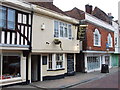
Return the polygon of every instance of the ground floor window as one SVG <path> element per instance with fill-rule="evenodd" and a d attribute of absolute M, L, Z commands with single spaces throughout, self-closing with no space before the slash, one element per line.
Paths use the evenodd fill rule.
<path fill-rule="evenodd" d="M 20 77 L 21 76 L 20 71 L 20 56 L 4 56 L 3 54 L 2 59 L 2 66 L 0 66 L 2 68 L 2 72 L 1 76 L 2 74 L 1 79 L 9 79 L 17 77 Z M 0 61 L 1 63 L 1 59 Z"/>
<path fill-rule="evenodd" d="M 57 69 L 62 68 L 63 68 L 63 54 L 56 54 L 56 67 Z"/>
<path fill-rule="evenodd" d="M 52 54 L 49 54 L 48 66 L 48 69 L 52 69 Z"/>
<path fill-rule="evenodd" d="M 48 61 L 47 66 L 48 64 L 47 68 L 48 66 L 48 70 L 50 70 L 63 69 L 64 67 L 64 63 L 65 55 L 60 53 L 58 54 L 49 54 L 48 57 Z"/>
<path fill-rule="evenodd" d="M 98 56 L 90 56 L 88 57 L 87 58 L 87 68 L 88 70 L 92 70 L 95 69 L 100 68 L 100 57 Z"/>

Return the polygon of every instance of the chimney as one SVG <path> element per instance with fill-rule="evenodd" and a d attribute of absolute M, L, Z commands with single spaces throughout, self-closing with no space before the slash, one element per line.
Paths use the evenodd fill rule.
<path fill-rule="evenodd" d="M 92 13 L 92 5 L 87 4 L 86 6 L 85 4 L 85 11 L 90 14 Z"/>
<path fill-rule="evenodd" d="M 108 13 L 108 17 L 112 20 L 114 17 L 113 18 L 112 13 Z"/>

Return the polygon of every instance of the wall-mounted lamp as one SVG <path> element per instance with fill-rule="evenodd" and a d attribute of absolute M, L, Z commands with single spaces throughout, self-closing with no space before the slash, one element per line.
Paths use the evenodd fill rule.
<path fill-rule="evenodd" d="M 45 30 L 45 25 L 44 22 L 41 26 L 41 30 Z"/>

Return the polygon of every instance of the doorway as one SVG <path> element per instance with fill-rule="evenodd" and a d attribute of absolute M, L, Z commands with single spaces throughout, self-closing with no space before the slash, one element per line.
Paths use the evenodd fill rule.
<path fill-rule="evenodd" d="M 75 71 L 74 70 L 74 54 L 67 54 L 67 74 L 70 75 L 74 75 Z"/>
<path fill-rule="evenodd" d="M 40 81 L 41 75 L 41 64 L 40 59 L 41 61 L 40 57 L 42 56 L 38 55 L 32 55 L 31 58 L 31 81 L 33 82 Z"/>

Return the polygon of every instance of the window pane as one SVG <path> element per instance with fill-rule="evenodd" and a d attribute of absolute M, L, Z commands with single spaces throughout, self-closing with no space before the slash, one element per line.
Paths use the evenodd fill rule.
<path fill-rule="evenodd" d="M 49 54 L 49 62 L 48 66 L 49 64 L 48 68 L 51 69 L 52 69 L 52 54 Z"/>
<path fill-rule="evenodd" d="M 59 37 L 59 26 L 58 21 L 54 21 L 54 37 Z"/>
<path fill-rule="evenodd" d="M 6 28 L 6 8 L 2 7 L 0 7 L 0 27 Z"/>
<path fill-rule="evenodd" d="M 63 37 L 63 25 L 64 25 L 61 21 L 60 23 L 60 37 Z"/>
<path fill-rule="evenodd" d="M 67 24 L 65 24 L 64 27 L 64 37 L 68 37 L 68 30 L 67 32 L 68 28 L 67 30 Z"/>
<path fill-rule="evenodd" d="M 9 9 L 8 10 L 8 18 L 7 16 L 8 20 L 8 29 L 10 29 L 14 30 L 15 28 L 15 10 Z"/>
<path fill-rule="evenodd" d="M 73 38 L 72 37 L 71 25 L 69 25 L 68 28 L 69 35 L 69 39 Z"/>
<path fill-rule="evenodd" d="M 3 56 L 3 74 L 2 78 L 4 79 L 8 79 L 18 77 L 22 76 L 20 74 L 20 57 L 18 56 Z"/>

